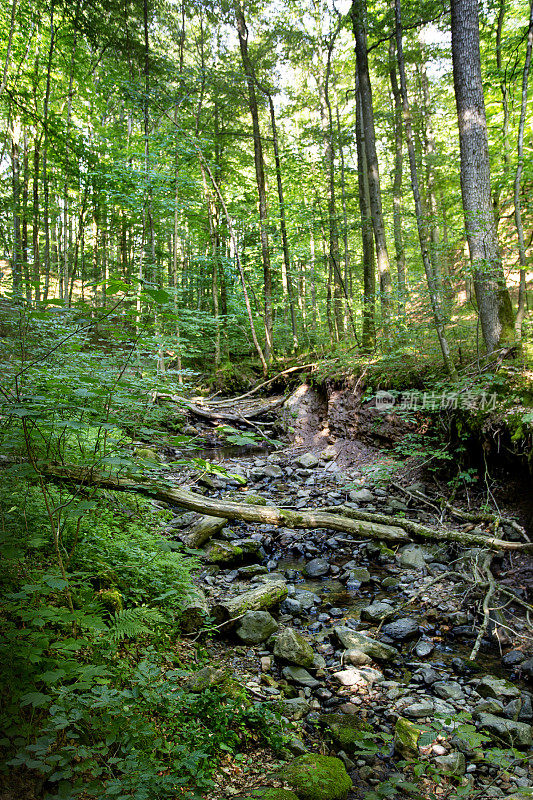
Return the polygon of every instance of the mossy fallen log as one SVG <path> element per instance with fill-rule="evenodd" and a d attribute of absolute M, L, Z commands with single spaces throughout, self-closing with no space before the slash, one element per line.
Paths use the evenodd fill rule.
<path fill-rule="evenodd" d="M 455 541 L 467 546 L 479 546 L 499 550 L 533 550 L 533 543 L 522 543 L 510 542 L 493 537 L 443 529 L 434 530 L 408 520 L 382 515 L 373 515 L 344 508 L 335 508 L 335 513 L 310 509 L 297 511 L 271 506 L 246 505 L 221 499 L 212 499 L 178 487 L 172 488 L 163 485 L 103 474 L 93 469 L 88 470 L 77 466 L 51 466 L 41 467 L 41 473 L 50 479 L 121 491 L 131 491 L 210 516 L 298 529 L 327 529 L 342 532 L 357 538 L 382 540 L 396 544 L 408 543 L 418 539 L 442 541 Z"/>
<path fill-rule="evenodd" d="M 222 530 L 228 521 L 226 517 L 204 515 L 195 520 L 188 530 L 184 531 L 181 538 L 188 547 L 195 548 L 199 548 L 213 536 Z"/>
<path fill-rule="evenodd" d="M 260 586 L 230 598 L 224 600 L 217 604 L 213 608 L 213 615 L 219 623 L 224 623 L 237 618 L 241 616 L 248 611 L 254 611 L 267 609 L 279 603 L 286 598 L 288 591 L 287 585 L 282 581 L 269 581 Z"/>

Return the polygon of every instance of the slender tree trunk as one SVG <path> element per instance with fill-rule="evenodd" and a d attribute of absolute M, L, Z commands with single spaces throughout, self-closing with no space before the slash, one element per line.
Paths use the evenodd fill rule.
<path fill-rule="evenodd" d="M 490 167 L 485 109 L 483 92 L 479 43 L 479 25 L 477 0 L 451 0 L 452 38 L 452 55 L 455 93 L 458 117 L 461 161 L 461 187 L 466 230 L 474 279 L 474 285 L 483 337 L 488 353 L 514 341 L 514 324 L 512 307 L 503 272 L 491 199 Z"/>
<path fill-rule="evenodd" d="M 45 247 L 44 252 L 45 281 L 43 291 L 43 302 L 46 302 L 48 297 L 50 277 L 50 211 L 49 192 L 48 169 L 48 123 L 49 105 L 51 86 L 51 79 L 52 63 L 55 41 L 54 0 L 51 0 L 50 11 L 50 42 L 48 55 L 46 85 L 45 96 L 43 106 L 43 122 L 44 134 L 42 179 L 43 183 Z"/>
<path fill-rule="evenodd" d="M 347 200 L 346 183 L 346 173 L 344 151 L 342 144 L 342 132 L 341 128 L 339 107 L 336 103 L 336 117 L 337 127 L 338 147 L 341 171 L 341 191 L 343 215 L 343 232 L 344 254 L 344 283 L 346 291 L 352 297 L 352 281 L 349 249 L 348 228 Z"/>
<path fill-rule="evenodd" d="M 20 122 L 14 118 L 12 125 L 13 127 L 11 145 L 12 179 L 13 207 L 13 237 L 12 260 L 12 283 L 13 293 L 16 297 L 21 293 L 22 287 L 22 261 L 23 257 L 22 252 L 21 229 L 20 184 L 19 143 L 21 131 Z"/>
<path fill-rule="evenodd" d="M 12 45 L 18 0 L 13 0 L 11 8 L 10 28 L 8 38 L 6 55 L 0 88 L 0 96 L 2 95 L 6 87 L 11 57 Z"/>
<path fill-rule="evenodd" d="M 374 351 L 376 342 L 375 321 L 375 309 L 376 279 L 374 245 L 368 181 L 368 167 L 366 155 L 366 143 L 362 118 L 362 106 L 357 77 L 356 80 L 356 132 L 358 171 L 358 190 L 361 226 L 363 269 L 362 348 L 366 354 Z"/>
<path fill-rule="evenodd" d="M 287 233 L 285 208 L 280 158 L 279 151 L 277 129 L 275 114 L 275 108 L 271 94 L 267 92 L 270 110 L 271 120 L 277 184 L 282 242 L 289 308 L 290 312 L 293 343 L 293 351 L 296 352 L 298 345 L 298 341 L 294 302 L 294 288 Z"/>
<path fill-rule="evenodd" d="M 260 231 L 264 284 L 265 361 L 269 364 L 272 358 L 273 342 L 272 285 L 268 231 L 268 210 L 263 152 L 259 121 L 259 115 L 255 85 L 254 69 L 248 51 L 248 31 L 245 20 L 243 8 L 237 0 L 234 5 L 240 49 L 243 66 L 247 81 L 249 108 L 252 120 L 254 151 L 254 159 L 259 202 Z"/>
<path fill-rule="evenodd" d="M 333 317 L 335 334 L 337 341 L 342 340 L 344 333 L 344 322 L 342 310 L 342 276 L 340 262 L 339 237 L 337 218 L 335 184 L 335 149 L 332 111 L 329 88 L 331 77 L 331 62 L 334 43 L 340 29 L 340 23 L 330 37 L 327 46 L 327 60 L 324 87 L 324 101 L 327 111 L 327 127 L 325 126 L 325 137 L 326 143 L 325 154 L 328 173 L 328 183 L 327 187 L 328 199 L 329 262 L 330 261 L 329 275 L 333 285 Z"/>
<path fill-rule="evenodd" d="M 395 0 L 397 57 L 403 106 L 403 115 L 406 139 L 409 157 L 412 187 L 421 252 L 428 285 L 431 306 L 436 330 L 446 369 L 453 380 L 457 380 L 457 373 L 450 353 L 440 309 L 429 253 L 428 238 L 425 221 L 423 215 L 419 189 L 414 141 L 409 103 L 408 99 L 403 52 L 401 12 L 400 0 Z"/>
<path fill-rule="evenodd" d="M 41 135 L 36 135 L 34 145 L 33 176 L 32 194 L 33 204 L 32 231 L 33 259 L 33 284 L 35 299 L 35 304 L 38 309 L 41 300 L 40 283 L 40 244 L 39 240 L 40 226 L 39 199 L 39 181 L 40 159 L 40 149 Z"/>
<path fill-rule="evenodd" d="M 533 0 L 531 1 L 526 53 L 523 71 L 522 82 L 521 109 L 518 134 L 517 151 L 518 160 L 514 185 L 514 196 L 515 218 L 518 239 L 520 272 L 519 285 L 518 307 L 515 325 L 517 338 L 520 339 L 522 335 L 522 325 L 526 313 L 527 303 L 526 280 L 526 252 L 521 210 L 521 180 L 524 163 L 524 133 L 527 105 L 527 97 L 529 76 L 533 44 Z"/>
<path fill-rule="evenodd" d="M 502 110 L 503 114 L 502 125 L 502 138 L 503 178 L 494 189 L 493 196 L 493 206 L 495 218 L 496 229 L 498 229 L 501 211 L 501 203 L 502 185 L 506 185 L 506 180 L 510 167 L 509 113 L 509 103 L 507 83 L 502 61 L 502 34 L 505 16 L 506 6 L 506 0 L 499 0 L 499 6 L 496 33 L 496 62 L 502 99 Z"/>
<path fill-rule="evenodd" d="M 80 6 L 80 0 L 78 0 L 76 6 L 73 41 L 69 72 L 69 79 L 67 101 L 67 113 L 65 137 L 67 144 L 65 151 L 65 162 L 64 173 L 65 177 L 63 185 L 63 268 L 64 296 L 67 297 L 69 292 L 69 258 L 68 235 L 68 215 L 69 199 L 68 195 L 69 177 L 69 160 L 70 152 L 68 144 L 68 139 L 70 130 L 72 111 L 73 87 L 75 60 L 77 45 L 77 29 Z"/>
<path fill-rule="evenodd" d="M 393 217 L 395 254 L 397 278 L 397 309 L 401 327 L 405 331 L 406 283 L 405 254 L 402 229 L 402 182 L 403 160 L 402 113 L 402 99 L 397 80 L 396 69 L 396 50 L 394 40 L 392 37 L 389 41 L 389 59 L 388 63 L 390 80 L 394 103 L 394 160 L 393 197 Z"/>
<path fill-rule="evenodd" d="M 356 45 L 356 58 L 359 86 L 362 104 L 362 121 L 365 137 L 365 146 L 367 161 L 369 194 L 378 270 L 380 281 L 380 291 L 382 318 L 386 341 L 390 342 L 391 281 L 390 266 L 382 206 L 378 159 L 376 150 L 372 92 L 368 64 L 366 29 L 366 0 L 353 0 L 351 14 Z"/>
<path fill-rule="evenodd" d="M 22 262 L 24 276 L 25 292 L 26 300 L 29 306 L 32 301 L 32 288 L 29 270 L 29 252 L 28 229 L 28 209 L 29 187 L 29 164 L 28 141 L 26 132 L 24 132 L 23 143 L 23 166 L 22 189 Z"/>

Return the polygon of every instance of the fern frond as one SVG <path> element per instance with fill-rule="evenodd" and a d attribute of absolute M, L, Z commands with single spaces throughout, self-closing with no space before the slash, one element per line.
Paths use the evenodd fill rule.
<path fill-rule="evenodd" d="M 108 635 L 112 641 L 118 642 L 127 637 L 132 638 L 140 635 L 153 633 L 153 626 L 158 623 L 163 623 L 166 621 L 164 616 L 156 610 L 141 607 L 124 609 L 116 612 L 112 622 L 109 627 Z"/>

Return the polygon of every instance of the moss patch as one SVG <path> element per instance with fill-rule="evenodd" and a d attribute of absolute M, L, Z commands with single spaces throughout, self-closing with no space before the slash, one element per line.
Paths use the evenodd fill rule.
<path fill-rule="evenodd" d="M 260 787 L 247 796 L 238 800 L 299 800 L 298 795 L 291 791 L 285 789 L 277 788 Z"/>
<path fill-rule="evenodd" d="M 352 754 L 365 748 L 368 741 L 373 730 L 371 725 L 357 716 L 348 714 L 330 713 L 332 714 L 322 714 L 319 721 L 328 728 L 334 740 L 348 753 Z"/>
<path fill-rule="evenodd" d="M 345 800 L 348 792 L 352 787 L 352 782 L 346 771 L 343 762 L 338 758 L 312 754 L 307 754 L 296 759 L 284 767 L 277 773 L 278 777 L 288 783 L 294 790 L 300 800 Z"/>

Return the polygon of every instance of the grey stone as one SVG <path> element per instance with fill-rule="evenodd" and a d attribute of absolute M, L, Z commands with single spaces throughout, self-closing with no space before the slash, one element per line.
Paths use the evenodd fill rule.
<path fill-rule="evenodd" d="M 343 660 L 345 664 L 356 666 L 362 666 L 371 663 L 371 657 L 360 649 L 356 649 L 352 648 L 345 651 L 343 655 Z"/>
<path fill-rule="evenodd" d="M 299 666 L 308 667 L 312 667 L 314 660 L 314 653 L 309 643 L 305 640 L 303 636 L 292 628 L 288 627 L 278 633 L 274 638 L 274 644 L 273 651 L 276 656 L 284 660 Z"/>
<path fill-rule="evenodd" d="M 457 700 L 464 699 L 465 695 L 461 686 L 457 681 L 436 681 L 432 687 L 438 696 L 445 700 Z"/>
<path fill-rule="evenodd" d="M 302 610 L 302 606 L 300 602 L 295 598 L 291 597 L 287 597 L 280 605 L 280 612 L 292 615 L 297 615 L 301 614 Z"/>
<path fill-rule="evenodd" d="M 253 645 L 265 641 L 278 629 L 278 624 L 268 611 L 248 611 L 241 619 L 236 630 L 236 635 L 246 644 Z"/>
<path fill-rule="evenodd" d="M 390 498 L 387 502 L 387 506 L 394 512 L 400 512 L 398 511 L 404 512 L 408 510 L 407 505 L 401 501 L 395 498 Z"/>
<path fill-rule="evenodd" d="M 533 658 L 529 658 L 521 663 L 519 668 L 521 673 L 533 679 Z"/>
<path fill-rule="evenodd" d="M 525 660 L 525 656 L 523 652 L 518 650 L 511 650 L 505 654 L 502 658 L 502 662 L 505 666 L 510 667 L 520 664 Z"/>
<path fill-rule="evenodd" d="M 419 626 L 417 622 L 411 618 L 402 618 L 402 619 L 394 621 L 383 626 L 382 631 L 384 635 L 388 636 L 392 639 L 401 641 L 410 638 L 419 633 Z"/>
<path fill-rule="evenodd" d="M 441 771 L 447 774 L 458 776 L 461 776 L 465 773 L 466 767 L 465 755 L 461 752 L 453 752 L 446 755 L 439 756 L 435 758 L 435 762 Z"/>
<path fill-rule="evenodd" d="M 335 626 L 334 633 L 344 647 L 348 650 L 358 650 L 379 661 L 388 661 L 395 658 L 399 652 L 393 647 L 363 634 L 355 631 L 345 626 Z"/>
<path fill-rule="evenodd" d="M 432 715 L 434 710 L 434 704 L 429 700 L 423 699 L 420 701 L 412 704 L 404 708 L 402 713 L 409 718 L 418 719 Z"/>
<path fill-rule="evenodd" d="M 295 587 L 295 598 L 300 604 L 303 609 L 307 611 L 313 606 L 321 604 L 321 598 L 313 592 Z"/>
<path fill-rule="evenodd" d="M 390 605 L 382 602 L 376 602 L 361 609 L 361 619 L 373 622 L 378 622 L 386 616 L 391 613 L 391 609 Z"/>
<path fill-rule="evenodd" d="M 366 567 L 354 567 L 350 569 L 349 575 L 351 580 L 357 581 L 362 584 L 369 582 L 371 579 L 371 575 L 369 571 Z"/>
<path fill-rule="evenodd" d="M 279 478 L 283 476 L 283 471 L 281 467 L 275 464 L 269 464 L 264 467 L 263 471 L 264 477 L 275 478 Z"/>
<path fill-rule="evenodd" d="M 480 728 L 493 735 L 496 740 L 501 739 L 513 746 L 520 748 L 526 748 L 531 746 L 532 742 L 532 726 L 526 723 L 507 719 L 486 713 L 479 714 L 479 724 Z"/>
<path fill-rule="evenodd" d="M 321 558 L 315 558 L 308 562 L 304 567 L 304 571 L 307 576 L 312 578 L 321 577 L 325 575 L 329 572 L 330 565 L 327 559 Z"/>
<path fill-rule="evenodd" d="M 312 453 L 309 452 L 297 458 L 295 463 L 299 466 L 305 469 L 311 469 L 316 467 L 319 463 L 319 459 Z"/>
<path fill-rule="evenodd" d="M 312 689 L 320 686 L 320 681 L 312 677 L 308 671 L 302 667 L 294 666 L 289 666 L 284 668 L 282 672 L 284 677 L 288 680 L 294 682 Z"/>
<path fill-rule="evenodd" d="M 477 692 L 484 698 L 492 698 L 499 699 L 503 701 L 511 699 L 520 696 L 520 692 L 519 688 L 508 681 L 489 675 L 485 675 L 479 682 L 476 687 Z"/>
<path fill-rule="evenodd" d="M 350 501 L 357 503 L 361 502 L 368 503 L 374 501 L 374 495 L 367 488 L 362 488 L 362 489 L 350 491 L 349 496 Z"/>
<path fill-rule="evenodd" d="M 424 569 L 430 561 L 434 560 L 434 556 L 424 548 L 418 545 L 407 545 L 401 549 L 399 557 L 399 562 L 402 567 L 412 569 Z"/>
<path fill-rule="evenodd" d="M 358 668 L 350 667 L 333 674 L 333 676 L 342 686 L 367 686 L 383 680 L 383 674 L 378 670 L 367 667 Z"/>
<path fill-rule="evenodd" d="M 282 711 L 288 718 L 295 720 L 300 720 L 309 713 L 311 709 L 308 701 L 300 697 L 293 698 L 280 700 Z"/>
<path fill-rule="evenodd" d="M 428 656 L 433 652 L 434 648 L 434 643 L 427 641 L 421 641 L 417 643 L 415 649 L 415 653 L 418 658 L 424 658 Z"/>

